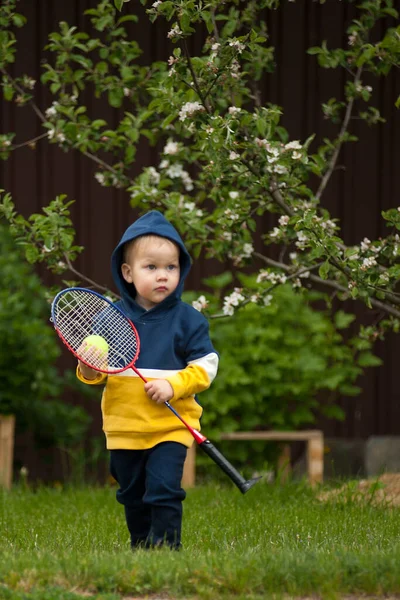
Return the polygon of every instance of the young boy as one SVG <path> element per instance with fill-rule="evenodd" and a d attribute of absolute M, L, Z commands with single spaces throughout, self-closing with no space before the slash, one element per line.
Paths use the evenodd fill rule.
<path fill-rule="evenodd" d="M 182 502 L 186 495 L 181 486 L 183 467 L 188 447 L 194 442 L 192 436 L 177 417 L 163 403 L 170 401 L 190 426 L 199 430 L 202 410 L 194 395 L 209 387 L 217 372 L 218 358 L 209 338 L 207 321 L 203 315 L 181 300 L 184 281 L 190 269 L 190 257 L 177 231 L 158 211 L 151 211 L 140 218 L 127 229 L 112 256 L 112 274 L 122 298 L 117 304 L 134 323 L 140 337 L 140 354 L 135 365 L 147 380 L 146 384 L 130 369 L 121 373 L 107 376 L 78 363 L 77 377 L 86 384 L 105 384 L 102 400 L 103 427 L 110 452 L 111 473 L 118 483 L 117 500 L 123 504 L 132 547 L 154 547 L 166 543 L 171 549 L 179 549 L 181 544 Z"/>

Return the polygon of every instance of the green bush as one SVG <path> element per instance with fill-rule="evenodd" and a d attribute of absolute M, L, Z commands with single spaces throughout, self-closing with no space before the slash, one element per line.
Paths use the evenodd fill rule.
<path fill-rule="evenodd" d="M 60 353 L 60 347 L 53 330 L 49 323 L 49 304 L 45 297 L 45 290 L 41 281 L 22 257 L 22 253 L 7 229 L 1 224 L 0 232 L 0 414 L 12 414 L 16 415 L 17 431 L 29 428 L 34 431 L 37 442 L 43 445 L 58 445 L 62 446 L 76 443 L 83 438 L 90 417 L 82 408 L 64 404 L 59 399 L 66 379 L 57 370 L 56 363 Z"/>
<path fill-rule="evenodd" d="M 200 402 L 204 408 L 202 424 L 207 436 L 217 440 L 221 432 L 273 429 L 278 430 L 296 430 L 314 425 L 319 415 L 342 420 L 345 414 L 337 403 L 340 397 L 358 395 L 360 390 L 355 381 L 363 370 L 362 366 L 378 365 L 381 361 L 370 353 L 368 342 L 363 342 L 361 354 L 353 340 L 345 341 L 340 331 L 349 326 L 354 317 L 341 311 L 333 317 L 312 308 L 312 301 L 320 297 L 315 293 L 295 293 L 288 284 L 274 290 L 274 297 L 270 306 L 260 306 L 254 303 L 247 304 L 230 317 L 210 319 L 210 331 L 214 346 L 220 355 L 219 372 L 210 389 L 200 395 Z M 240 463 L 260 467 L 265 457 L 269 455 L 263 442 L 246 443 L 219 442 L 219 448 Z M 218 296 L 218 278 L 206 281 L 213 284 Z M 194 296 L 188 295 L 187 301 Z"/>

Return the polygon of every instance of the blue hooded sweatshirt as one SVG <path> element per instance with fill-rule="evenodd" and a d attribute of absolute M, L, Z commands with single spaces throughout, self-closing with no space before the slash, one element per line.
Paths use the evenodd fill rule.
<path fill-rule="evenodd" d="M 190 269 L 191 259 L 177 231 L 159 211 L 151 211 L 137 220 L 126 230 L 112 255 L 111 265 L 113 278 L 122 298 L 116 304 L 133 322 L 138 332 L 140 341 L 140 352 L 135 366 L 147 380 L 158 379 L 167 379 L 173 388 L 174 395 L 170 402 L 191 427 L 199 429 L 202 410 L 194 395 L 209 387 L 216 374 L 218 366 L 218 356 L 210 342 L 207 319 L 191 306 L 181 300 L 185 279 Z M 132 369 L 113 375 L 99 374 L 95 380 L 85 380 L 78 368 L 78 378 L 88 384 L 105 384 L 102 401 L 103 426 L 109 449 L 146 449 L 165 441 L 176 441 L 190 447 L 193 441 L 192 436 L 178 418 L 162 404 L 157 404 L 144 393 L 143 382 Z M 180 278 L 177 288 L 161 302 L 148 311 L 136 302 L 136 288 L 123 278 L 121 269 L 125 245 L 137 238 L 145 235 L 156 235 L 174 242 L 180 249 Z"/>

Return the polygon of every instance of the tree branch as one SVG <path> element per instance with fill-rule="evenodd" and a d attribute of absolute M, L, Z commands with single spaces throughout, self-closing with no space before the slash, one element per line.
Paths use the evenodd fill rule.
<path fill-rule="evenodd" d="M 343 142 L 343 138 L 347 130 L 350 121 L 354 103 L 354 96 L 349 101 L 346 108 L 345 114 L 338 137 L 338 142 L 334 151 L 328 164 L 328 168 L 323 177 L 316 193 L 315 198 L 319 201 L 324 191 L 335 168 Z M 354 85 L 357 85 L 360 81 L 362 70 L 362 65 L 358 69 L 354 78 Z"/>
<path fill-rule="evenodd" d="M 90 286 L 100 290 L 103 292 L 108 293 L 110 289 L 98 283 L 84 275 L 75 269 L 70 260 L 67 254 L 64 254 L 64 259 L 69 271 L 79 278 L 79 280 L 83 281 Z M 119 296 L 113 293 L 113 295 L 119 298 Z"/>
<path fill-rule="evenodd" d="M 4 77 L 6 77 L 14 88 L 18 93 L 23 95 L 26 93 L 25 91 L 6 70 L 2 67 L 0 71 Z M 45 116 L 38 107 L 35 102 L 31 98 L 28 103 L 42 122 L 42 123 L 47 121 Z"/>
<path fill-rule="evenodd" d="M 332 288 L 343 293 L 349 294 L 349 291 L 347 288 L 336 282 L 331 280 L 325 280 L 311 273 L 309 277 L 313 282 Z M 286 264 L 276 261 L 255 251 L 254 256 L 260 259 L 267 264 L 276 268 L 278 268 L 286 272 L 291 272 L 293 267 Z M 371 305 L 378 309 L 383 311 L 395 317 L 400 319 L 400 312 L 389 305 L 373 298 L 370 298 Z M 310 271 L 314 266 L 308 270 Z"/>
<path fill-rule="evenodd" d="M 210 108 L 206 98 L 203 95 L 198 82 L 197 77 L 192 64 L 191 59 L 187 45 L 186 38 L 183 41 L 183 46 L 189 69 L 191 73 L 193 79 L 194 87 L 201 101 L 201 102 L 208 114 L 210 114 Z"/>
<path fill-rule="evenodd" d="M 32 139 L 26 141 L 19 144 L 13 145 L 11 146 L 10 150 L 13 151 L 25 146 L 29 146 L 44 138 L 48 137 L 48 132 L 46 132 L 40 135 L 39 135 Z"/>

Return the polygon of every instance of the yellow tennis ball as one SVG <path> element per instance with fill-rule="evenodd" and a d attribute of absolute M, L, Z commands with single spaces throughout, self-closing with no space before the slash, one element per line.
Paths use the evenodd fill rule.
<path fill-rule="evenodd" d="M 109 346 L 105 339 L 101 336 L 97 335 L 91 335 L 87 337 L 86 337 L 83 342 L 84 343 L 86 347 L 90 347 L 100 351 L 103 356 L 107 355 L 109 348 Z"/>

